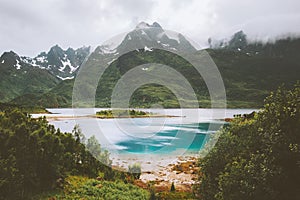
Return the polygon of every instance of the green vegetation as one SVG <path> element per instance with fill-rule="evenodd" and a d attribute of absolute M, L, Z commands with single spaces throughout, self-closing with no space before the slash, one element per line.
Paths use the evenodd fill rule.
<path fill-rule="evenodd" d="M 198 199 L 192 194 L 194 193 L 188 192 L 179 192 L 176 191 L 172 192 L 160 192 L 155 194 L 155 198 L 152 199 L 159 200 L 191 200 Z"/>
<path fill-rule="evenodd" d="M 15 61 L 18 56 L 13 52 L 6 52 L 0 57 L 5 59 L 5 63 L 0 63 L 0 102 L 8 102 L 13 99 L 20 96 L 30 94 L 38 94 L 40 95 L 48 91 L 59 83 L 59 80 L 47 71 L 41 69 L 37 67 L 33 67 L 27 64 L 22 65 L 22 70 L 19 70 L 14 67 L 16 61 Z M 31 100 L 30 106 L 35 105 L 35 103 Z"/>
<path fill-rule="evenodd" d="M 54 87 L 43 93 L 35 93 L 22 95 L 17 97 L 11 101 L 11 102 L 15 104 L 28 105 L 34 105 L 43 106 L 48 108 L 65 107 L 70 107 L 72 104 L 72 91 L 74 83 L 74 80 L 66 80 L 59 83 Z"/>
<path fill-rule="evenodd" d="M 148 200 L 150 195 L 148 191 L 139 188 L 131 184 L 126 184 L 122 182 L 100 181 L 95 179 L 91 179 L 86 177 L 75 176 L 71 176 L 65 179 L 66 183 L 62 193 L 54 195 L 51 194 L 39 199 L 45 199 L 52 198 L 66 200 L 82 199 L 91 200 L 113 200 L 117 199 L 124 200 L 130 200 L 134 199 L 141 200 Z"/>
<path fill-rule="evenodd" d="M 139 179 L 141 174 L 141 165 L 139 163 L 135 163 L 133 164 L 128 166 L 128 172 L 132 174 L 133 174 L 133 176 L 137 179 Z"/>
<path fill-rule="evenodd" d="M 49 125 L 45 118 L 34 119 L 28 114 L 13 106 L 7 106 L 2 105 L 0 108 L 0 199 L 90 199 L 150 199 L 192 199 L 193 195 L 191 193 L 179 192 L 173 192 L 173 194 L 169 194 L 170 192 L 150 192 L 133 185 L 141 174 L 141 166 L 138 164 L 129 165 L 128 172 L 122 172 L 112 169 L 108 151 L 102 149 L 97 139 L 93 136 L 87 139 L 83 135 L 79 127 L 75 126 L 72 133 L 63 133 L 58 129 L 56 130 L 53 125 Z"/>
<path fill-rule="evenodd" d="M 38 106 L 32 106 L 20 105 L 4 103 L 0 103 L 0 110 L 5 110 L 10 109 L 17 108 L 23 112 L 34 114 L 43 113 L 49 113 L 44 107 Z"/>
<path fill-rule="evenodd" d="M 298 50 L 300 46 L 300 39 L 293 39 L 289 38 L 266 44 L 258 43 L 249 43 L 240 50 L 228 48 L 206 49 L 216 64 L 221 74 L 225 85 L 227 98 L 228 107 L 233 108 L 259 108 L 263 106 L 263 101 L 268 94 L 283 83 L 290 89 L 299 79 L 300 70 L 298 58 L 299 56 Z M 117 82 L 126 72 L 139 65 L 151 63 L 157 63 L 167 65 L 175 69 L 189 81 L 196 94 L 200 107 L 211 107 L 209 93 L 205 83 L 200 75 L 190 64 L 180 57 L 169 52 L 155 49 L 151 52 L 137 51 L 130 52 L 112 63 L 106 70 L 99 81 L 96 93 L 96 107 L 110 107 L 111 96 L 113 89 Z M 148 108 L 155 104 L 159 104 L 166 108 L 174 108 L 179 107 L 178 99 L 169 89 L 161 85 L 153 84 L 145 84 L 136 90 L 133 94 L 130 100 L 130 107 Z M 74 80 L 65 80 L 60 83 L 45 93 L 35 93 L 31 101 L 26 101 L 22 96 L 13 100 L 13 102 L 33 105 L 40 105 L 46 107 L 70 107 L 72 104 L 72 92 Z M 98 54 L 92 54 L 86 65 L 96 71 L 97 64 Z M 176 85 L 182 96 L 188 99 L 189 95 L 182 86 Z M 148 72 L 154 69 L 156 66 L 149 66 Z M 187 102 L 188 105 L 196 102 Z M 162 73 L 161 79 L 165 78 Z M 90 89 L 89 84 L 85 87 Z M 201 51 L 197 52 L 201 56 Z M 140 77 L 136 77 L 134 82 Z"/>
<path fill-rule="evenodd" d="M 133 117 L 149 117 L 154 115 L 151 113 L 138 110 L 133 110 L 133 109 L 131 110 L 102 110 L 98 112 L 96 112 L 96 117 L 101 118 L 116 118 Z"/>
<path fill-rule="evenodd" d="M 120 180 L 126 182 L 135 178 L 129 173 L 123 173 L 118 171 L 112 170 L 108 152 L 102 150 L 97 140 L 93 137 L 87 140 L 86 144 L 87 148 L 84 146 L 85 140 L 79 128 L 76 125 L 72 133 L 63 133 L 58 129 L 56 130 L 53 125 L 49 125 L 45 118 L 34 119 L 28 114 L 17 108 L 11 107 L 0 107 L 0 199 L 28 199 L 36 194 L 51 191 L 62 187 L 65 183 L 65 178 L 70 175 L 81 175 L 89 177 L 100 177 L 104 180 Z"/>
<path fill-rule="evenodd" d="M 98 160 L 102 163 L 108 166 L 111 166 L 112 162 L 109 158 L 109 154 L 108 150 L 102 150 L 100 145 L 98 141 L 95 137 L 94 135 L 87 140 L 86 147 L 89 152 Z"/>
<path fill-rule="evenodd" d="M 300 111 L 300 84 L 298 83 L 293 90 L 289 90 L 282 88 L 271 94 L 265 101 L 264 109 L 260 112 L 252 117 L 241 117 L 237 118 L 231 123 L 229 127 L 223 130 L 219 139 L 215 146 L 204 159 L 199 160 L 200 165 L 199 184 L 196 188 L 199 199 L 210 200 L 216 199 L 221 200 L 244 200 L 251 199 L 262 200 L 266 199 L 283 200 L 287 199 L 292 200 L 300 199 Z"/>

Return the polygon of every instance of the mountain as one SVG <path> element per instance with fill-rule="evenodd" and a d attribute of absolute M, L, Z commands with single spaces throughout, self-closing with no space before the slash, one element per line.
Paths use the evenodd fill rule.
<path fill-rule="evenodd" d="M 122 54 L 128 50 L 134 48 L 138 47 L 138 49 L 143 49 L 146 51 L 151 51 L 151 49 L 162 49 L 174 51 L 189 52 L 197 51 L 195 48 L 182 34 L 171 31 L 165 30 L 155 21 L 152 25 L 144 22 L 140 22 L 136 27 L 136 28 L 127 34 L 120 43 L 115 43 L 103 45 L 100 46 L 95 50 L 101 54 L 110 54 L 117 53 Z"/>
<path fill-rule="evenodd" d="M 300 39 L 294 39 L 288 38 L 265 44 L 248 42 L 246 35 L 242 31 L 234 34 L 225 47 L 220 48 L 206 49 L 218 67 L 223 79 L 225 85 L 228 104 L 229 107 L 259 107 L 263 104 L 263 100 L 269 93 L 283 83 L 289 86 L 293 85 L 299 79 L 300 69 L 298 59 L 299 57 Z M 101 45 L 93 52 L 85 64 L 92 70 L 93 66 L 100 67 L 98 59 L 109 60 L 110 64 L 100 79 L 96 92 L 96 106 L 103 107 L 109 107 L 111 94 L 116 83 L 124 74 L 134 67 L 142 64 L 151 63 L 159 63 L 171 66 L 185 77 L 191 84 L 197 95 L 198 100 L 201 107 L 210 107 L 209 93 L 203 80 L 191 65 L 181 58 L 171 52 L 160 49 L 155 49 L 151 44 L 157 45 L 158 38 L 153 36 L 151 40 L 140 30 L 149 31 L 147 35 L 154 34 L 152 25 L 142 23 L 134 30 L 126 35 L 121 43 L 114 50 L 114 51 L 103 53 Z M 178 107 L 179 105 L 174 94 L 167 88 L 159 85 L 149 84 L 141 87 L 134 92 L 131 101 L 131 106 L 136 107 L 148 107 L 156 103 L 163 105 L 165 107 Z M 51 90 L 46 96 L 42 98 L 44 102 L 48 100 L 50 96 L 55 98 L 55 105 L 64 106 L 70 106 L 72 102 L 71 98 L 66 98 L 66 94 L 72 94 L 72 83 L 68 81 Z M 131 42 L 138 42 L 137 46 L 142 47 L 148 45 L 147 48 L 138 49 L 127 53 L 116 60 L 111 59 L 110 55 L 114 55 L 119 53 L 125 45 L 130 45 Z M 158 35 L 163 28 L 159 27 L 155 30 Z M 94 83 L 94 80 L 85 80 L 88 82 Z M 201 54 L 201 50 L 193 53 Z M 155 68 L 151 67 L 147 70 L 152 70 Z M 139 78 L 135 76 L 135 81 Z M 189 94 L 184 94 L 187 98 Z M 183 92 L 186 90 L 181 88 Z M 128 39 L 130 35 L 131 40 Z"/>
<path fill-rule="evenodd" d="M 42 94 L 46 91 L 58 84 L 59 80 L 55 77 L 48 71 L 37 66 L 33 66 L 23 61 L 24 60 L 11 50 L 10 52 L 5 52 L 0 58 L 0 96 L 1 102 L 6 102 L 12 99 L 21 95 L 28 94 Z"/>
<path fill-rule="evenodd" d="M 126 51 L 127 49 L 131 49 L 131 47 L 144 47 L 145 50 L 150 50 L 151 48 L 171 50 L 176 51 L 187 52 L 191 52 L 196 50 L 186 38 L 182 34 L 173 32 L 172 31 L 164 30 L 156 21 L 151 25 L 144 22 L 140 22 L 134 30 L 128 33 L 122 42 L 117 48 L 117 52 L 121 53 Z"/>
<path fill-rule="evenodd" d="M 97 106 L 105 107 L 110 106 L 110 98 L 113 88 L 116 83 L 125 72 L 133 67 L 137 64 L 142 64 L 152 62 L 161 62 L 168 65 L 170 60 L 174 58 L 173 54 L 168 53 L 168 51 L 179 52 L 195 52 L 197 51 L 183 35 L 176 33 L 164 30 L 159 24 L 155 22 L 152 25 L 142 22 L 136 26 L 136 28 L 127 34 L 125 36 L 119 43 L 113 41 L 107 45 L 98 46 L 93 53 L 91 53 L 85 65 L 85 67 L 95 71 L 95 67 L 103 67 L 100 63 L 105 61 L 106 59 L 111 65 L 105 72 L 100 80 L 96 93 L 96 100 Z M 63 91 L 59 96 L 56 91 L 62 91 L 61 88 L 68 88 L 61 84 L 49 92 L 51 94 L 44 95 L 39 102 L 48 102 L 46 106 L 53 105 L 65 106 L 66 102 L 61 100 L 60 96 L 66 96 Z M 114 58 L 117 55 L 126 53 L 127 49 L 135 49 L 136 51 L 126 54 L 115 61 Z M 89 75 L 84 82 L 85 85 L 89 83 L 94 84 L 96 80 L 91 80 Z M 181 60 L 179 63 L 173 62 L 174 66 L 178 65 L 178 68 L 183 68 Z M 49 97 L 58 97 L 53 102 L 49 102 Z M 178 106 L 178 102 L 171 100 L 173 105 Z M 166 96 L 175 96 L 167 91 Z M 162 55 L 166 55 L 163 62 L 161 59 Z M 152 103 L 148 101 L 150 97 L 146 98 L 147 104 Z M 71 106 L 71 100 L 70 98 L 67 105 Z M 71 88 L 66 92 L 70 95 Z M 165 98 L 159 98 L 160 101 L 164 101 Z M 71 86 L 69 81 L 65 84 Z M 153 90 L 154 93 L 159 91 Z M 161 51 L 157 51 L 157 49 L 161 49 Z M 161 95 L 164 92 L 160 92 Z M 195 69 L 193 72 L 196 73 Z"/>
<path fill-rule="evenodd" d="M 241 51 L 241 50 L 246 48 L 248 43 L 246 34 L 242 31 L 239 31 L 237 32 L 233 35 L 226 48 L 227 48 L 234 51 Z"/>
<path fill-rule="evenodd" d="M 72 79 L 75 77 L 77 71 L 84 60 L 89 54 L 90 52 L 90 47 L 85 47 L 79 48 L 75 50 L 71 48 L 66 49 L 68 50 L 63 50 L 62 48 L 57 45 L 55 45 L 50 49 L 48 53 L 44 52 L 41 53 L 37 56 L 33 58 L 26 57 L 22 57 L 22 61 L 30 65 L 39 67 L 47 70 L 52 74 L 61 80 Z"/>
<path fill-rule="evenodd" d="M 128 71 L 139 65 L 150 63 L 157 63 L 170 66 L 186 78 L 190 83 L 196 94 L 200 107 L 210 107 L 210 101 L 209 92 L 205 83 L 193 66 L 175 53 L 180 52 L 187 52 L 194 55 L 201 55 L 203 50 L 197 50 L 182 34 L 173 34 L 165 30 L 157 23 L 149 24 L 142 22 L 134 29 L 119 40 L 115 40 L 103 45 L 98 46 L 91 54 L 87 48 L 82 48 L 82 54 L 77 53 L 77 63 L 67 52 L 71 50 L 64 51 L 57 46 L 51 48 L 48 53 L 42 53 L 34 59 L 36 63 L 43 55 L 47 61 L 34 68 L 45 70 L 54 77 L 60 76 L 67 80 L 58 79 L 58 83 L 39 93 L 34 91 L 29 94 L 17 96 L 12 102 L 22 104 L 34 104 L 49 107 L 70 107 L 72 103 L 72 94 L 74 82 L 73 76 L 78 76 L 79 67 L 78 63 L 82 63 L 85 56 L 89 54 L 84 66 L 87 77 L 79 83 L 83 89 L 79 91 L 83 94 L 90 94 L 90 91 L 95 90 L 97 96 L 88 98 L 95 98 L 97 107 L 109 107 L 113 89 L 120 78 Z M 225 85 L 228 105 L 230 107 L 246 107 L 257 108 L 263 104 L 263 100 L 269 93 L 283 83 L 289 87 L 299 80 L 300 69 L 299 60 L 300 38 L 285 38 L 271 43 L 249 42 L 244 32 L 239 31 L 228 40 L 223 40 L 223 43 L 206 50 L 210 55 L 220 71 Z M 179 103 L 172 91 L 164 86 L 156 84 L 145 84 L 136 90 L 130 100 L 130 106 L 135 107 L 149 107 L 154 104 L 159 104 L 165 107 L 178 107 Z M 96 73 L 106 64 L 110 64 L 99 80 L 88 75 Z M 182 85 L 176 85 L 181 94 L 186 97 L 190 95 Z M 141 68 L 142 74 L 155 69 L 158 67 L 149 65 L 149 67 Z M 10 65 L 15 70 L 20 67 L 16 61 Z M 63 68 L 64 64 L 68 59 L 72 66 Z M 161 75 L 161 79 L 169 80 L 171 78 Z M 132 81 L 137 81 L 140 77 L 134 77 Z M 22 70 L 22 57 L 19 62 Z M 125 54 L 116 59 L 116 55 Z M 28 59 L 28 63 L 35 62 Z M 98 82 L 97 88 L 93 87 Z M 127 52 L 128 48 L 132 51 Z"/>
<path fill-rule="evenodd" d="M 0 94 L 1 102 L 6 102 L 22 95 L 40 95 L 48 91 L 63 80 L 72 79 L 76 76 L 77 71 L 84 60 L 88 56 L 90 49 L 89 47 L 83 47 L 75 50 L 71 48 L 64 50 L 57 45 L 51 48 L 48 53 L 43 52 L 33 58 L 21 56 L 12 51 L 8 52 L 4 52 L 0 58 L 0 90 L 1 88 Z"/>

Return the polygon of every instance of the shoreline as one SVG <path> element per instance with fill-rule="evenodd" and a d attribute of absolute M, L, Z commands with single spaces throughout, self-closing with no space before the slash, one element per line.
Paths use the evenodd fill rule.
<path fill-rule="evenodd" d="M 140 178 L 134 183 L 139 187 L 146 188 L 148 187 L 149 182 L 153 183 L 157 191 L 169 191 L 172 183 L 174 183 L 177 191 L 192 192 L 192 187 L 197 181 L 197 176 L 199 169 L 197 165 L 198 158 L 198 154 L 194 154 L 180 155 L 179 156 L 170 154 L 164 155 L 138 155 L 140 156 L 132 155 L 112 155 L 111 158 L 113 162 L 112 167 L 117 170 L 127 171 L 129 165 L 136 163 L 140 163 L 142 171 Z"/>

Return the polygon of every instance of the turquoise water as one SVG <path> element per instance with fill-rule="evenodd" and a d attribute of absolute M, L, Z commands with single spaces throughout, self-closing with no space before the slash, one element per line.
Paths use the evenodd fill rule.
<path fill-rule="evenodd" d="M 204 109 L 184 110 L 184 115 L 180 109 L 171 109 L 169 110 L 164 110 L 164 114 L 176 115 L 180 115 L 185 117 L 158 119 L 137 119 L 97 119 L 93 118 L 67 119 L 63 118 L 49 122 L 57 128 L 60 128 L 64 132 L 71 132 L 74 126 L 78 124 L 87 138 L 88 138 L 94 135 L 98 140 L 102 146 L 112 152 L 123 154 L 167 154 L 178 151 L 193 152 L 197 153 L 205 145 L 211 134 L 220 129 L 224 125 L 224 121 L 218 120 L 225 117 L 233 117 L 234 114 L 252 113 L 253 109 L 229 109 L 225 110 L 217 109 Z M 56 113 L 55 116 L 69 116 L 72 114 L 71 109 L 52 109 L 51 112 Z M 85 111 L 80 114 L 76 113 L 77 116 L 87 116 L 96 112 L 94 110 Z"/>
<path fill-rule="evenodd" d="M 167 153 L 175 151 L 178 149 L 185 149 L 193 152 L 193 151 L 197 152 L 202 148 L 209 136 L 207 133 L 209 123 L 200 123 L 199 125 L 195 124 L 188 124 L 189 128 L 188 129 L 180 130 L 181 127 L 178 127 L 178 129 L 170 130 L 163 131 L 156 133 L 155 137 L 143 138 L 137 138 L 133 137 L 128 140 L 119 142 L 116 144 L 125 148 L 125 152 L 136 153 Z"/>

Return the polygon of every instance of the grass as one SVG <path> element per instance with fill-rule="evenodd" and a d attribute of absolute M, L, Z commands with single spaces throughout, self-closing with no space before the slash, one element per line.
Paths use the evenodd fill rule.
<path fill-rule="evenodd" d="M 126 184 L 122 182 L 102 181 L 98 181 L 98 180 L 80 176 L 70 176 L 66 178 L 65 183 L 63 190 L 55 191 L 49 193 L 45 193 L 41 195 L 35 197 L 32 199 L 40 199 L 44 200 L 49 199 L 56 200 L 72 200 L 76 199 L 89 200 L 113 200 L 117 199 L 122 200 L 130 200 L 134 199 L 141 200 L 146 200 L 150 198 L 150 193 L 146 190 L 140 188 L 131 184 Z"/>

